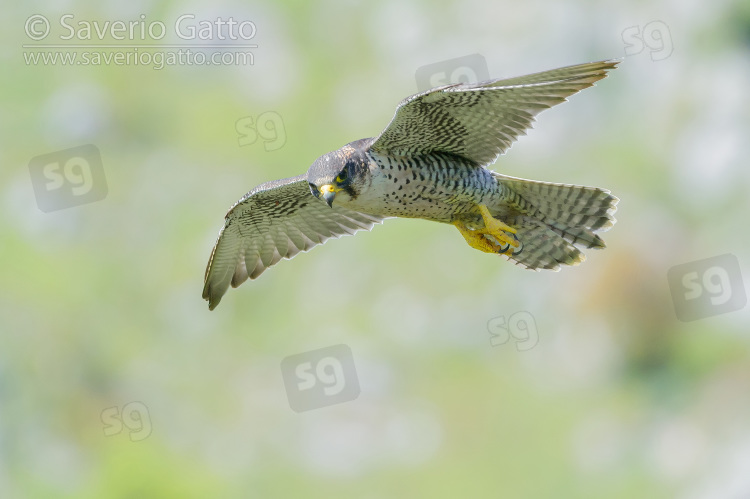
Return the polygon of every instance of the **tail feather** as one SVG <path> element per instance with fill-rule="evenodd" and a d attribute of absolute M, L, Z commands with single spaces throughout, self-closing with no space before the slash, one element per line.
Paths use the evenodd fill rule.
<path fill-rule="evenodd" d="M 590 187 L 532 181 L 495 174 L 498 181 L 506 190 L 505 202 L 509 204 L 517 215 L 511 225 L 517 230 L 516 237 L 522 244 L 507 257 L 525 268 L 559 270 L 561 265 L 576 265 L 585 260 L 585 255 L 574 246 L 598 249 L 605 247 L 605 242 L 595 233 L 609 230 L 615 223 L 614 213 L 618 199 L 605 189 Z"/>
<path fill-rule="evenodd" d="M 516 218 L 514 227 L 517 231 L 516 236 L 521 244 L 512 254 L 505 254 L 506 258 L 525 268 L 535 270 L 559 270 L 563 264 L 573 266 L 582 263 L 585 259 L 585 255 L 571 243 L 537 219 L 532 217 L 521 216 Z"/>

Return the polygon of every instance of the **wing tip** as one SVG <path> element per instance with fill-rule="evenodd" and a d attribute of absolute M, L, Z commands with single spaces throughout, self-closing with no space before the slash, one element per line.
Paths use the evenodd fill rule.
<path fill-rule="evenodd" d="M 236 235 L 234 230 L 226 231 L 231 225 L 230 221 L 226 220 L 224 225 L 221 229 L 211 252 L 204 276 L 204 285 L 202 293 L 202 299 L 209 301 L 209 310 L 213 310 L 217 306 L 221 299 L 228 289 L 230 282 L 235 276 L 237 264 L 241 256 L 241 250 L 238 246 L 231 244 L 227 247 L 225 237 Z M 237 254 L 233 258 L 236 263 L 227 265 L 227 251 L 231 254 L 233 251 Z M 227 277 L 231 271 L 231 277 Z"/>
<path fill-rule="evenodd" d="M 210 283 L 206 282 L 203 289 L 202 298 L 208 302 L 209 310 L 212 311 L 217 307 L 221 300 L 224 293 L 216 293 Z"/>

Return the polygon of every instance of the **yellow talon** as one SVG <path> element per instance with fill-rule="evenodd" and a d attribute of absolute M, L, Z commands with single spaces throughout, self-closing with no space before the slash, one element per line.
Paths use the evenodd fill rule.
<path fill-rule="evenodd" d="M 470 246 L 483 252 L 494 253 L 513 254 L 513 248 L 517 248 L 521 245 L 516 238 L 510 236 L 506 233 L 515 234 L 517 231 L 503 222 L 492 217 L 485 205 L 478 205 L 479 211 L 483 219 L 485 227 L 480 229 L 473 230 L 468 228 L 463 222 L 457 221 L 453 223 L 457 228 Z M 488 239 L 485 235 L 491 236 L 498 244 Z M 504 252 L 501 246 L 506 246 Z"/>
<path fill-rule="evenodd" d="M 492 217 L 485 205 L 479 205 L 478 207 L 485 225 L 485 229 L 479 229 L 477 232 L 490 235 L 496 238 L 501 244 L 509 244 L 514 247 L 519 247 L 519 242 L 514 238 L 509 237 L 506 233 L 514 234 L 518 231 L 503 222 Z"/>
<path fill-rule="evenodd" d="M 500 230 L 512 233 L 517 233 L 515 229 L 499 220 L 495 219 L 490 213 L 488 209 L 485 205 L 478 205 L 478 208 L 485 224 L 485 229 L 490 233 Z"/>
<path fill-rule="evenodd" d="M 454 224 L 471 247 L 487 253 L 498 253 L 500 250 L 500 246 L 492 243 L 476 230 L 471 230 L 462 222 L 454 222 Z"/>

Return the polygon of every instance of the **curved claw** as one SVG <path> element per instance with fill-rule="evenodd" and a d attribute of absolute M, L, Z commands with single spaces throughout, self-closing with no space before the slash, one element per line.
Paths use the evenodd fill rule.
<path fill-rule="evenodd" d="M 493 217 L 485 205 L 478 205 L 478 208 L 484 222 L 484 227 L 477 229 L 469 229 L 465 223 L 457 221 L 453 223 L 459 230 L 470 246 L 483 252 L 510 255 L 517 254 L 521 252 L 523 247 L 516 234 L 516 229 Z"/>

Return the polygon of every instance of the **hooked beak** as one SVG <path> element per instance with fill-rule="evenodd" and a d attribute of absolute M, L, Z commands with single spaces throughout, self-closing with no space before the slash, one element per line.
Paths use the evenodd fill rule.
<path fill-rule="evenodd" d="M 322 197 L 331 208 L 335 197 L 337 189 L 331 184 L 327 184 L 320 187 L 320 190 Z"/>

